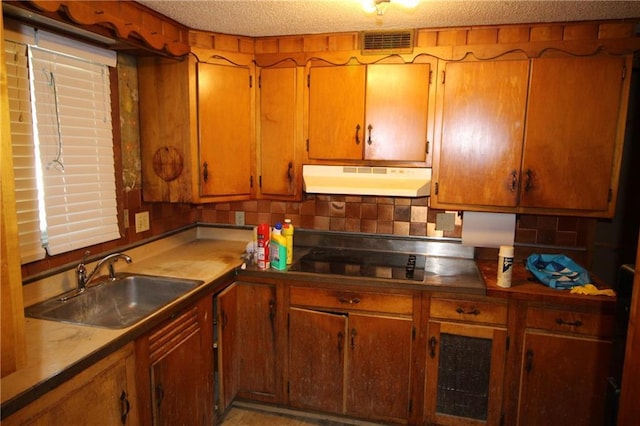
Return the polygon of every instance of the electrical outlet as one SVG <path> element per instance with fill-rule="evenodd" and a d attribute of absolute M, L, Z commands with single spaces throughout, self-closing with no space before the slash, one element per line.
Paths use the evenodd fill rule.
<path fill-rule="evenodd" d="M 438 213 L 436 216 L 436 230 L 447 231 L 449 232 L 455 230 L 455 213 Z"/>
<path fill-rule="evenodd" d="M 149 218 L 149 213 L 150 212 L 146 211 L 144 212 L 136 213 L 135 216 L 135 223 L 136 233 L 147 231 L 150 229 Z"/>
<path fill-rule="evenodd" d="M 238 225 L 245 225 L 245 212 L 243 211 L 236 211 L 235 214 L 235 224 Z"/>

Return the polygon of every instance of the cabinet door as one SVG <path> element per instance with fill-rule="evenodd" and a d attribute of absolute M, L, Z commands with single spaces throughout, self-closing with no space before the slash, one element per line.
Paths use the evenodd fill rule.
<path fill-rule="evenodd" d="M 237 396 L 271 402 L 276 400 L 278 386 L 276 370 L 277 366 L 276 341 L 276 288 L 272 285 L 236 282 L 217 296 L 218 334 L 218 357 L 221 387 L 219 401 L 220 411 L 224 411 Z"/>
<path fill-rule="evenodd" d="M 594 426 L 603 424 L 607 377 L 610 365 L 611 342 L 585 337 L 540 333 L 526 331 L 524 341 L 518 421 L 518 425 L 536 425 L 563 424 L 575 426 Z"/>
<path fill-rule="evenodd" d="M 362 417 L 399 420 L 408 418 L 410 405 L 409 392 L 411 373 L 411 355 L 413 324 L 412 319 L 350 313 L 347 340 L 348 348 L 347 413 Z"/>
<path fill-rule="evenodd" d="M 142 185 L 143 199 L 147 202 L 174 202 L 189 203 L 197 201 L 197 193 L 193 193 L 193 179 L 197 182 L 198 161 L 191 157 L 192 147 L 195 142 L 196 122 L 195 117 L 191 115 L 192 106 L 195 107 L 195 72 L 196 66 L 192 57 L 183 61 L 156 57 L 140 57 L 138 63 L 140 138 Z"/>
<path fill-rule="evenodd" d="M 200 195 L 205 196 L 251 195 L 251 155 L 252 131 L 251 72 L 250 68 L 202 63 L 198 63 L 198 118 L 200 159 Z"/>
<path fill-rule="evenodd" d="M 347 333 L 347 315 L 335 314 L 296 308 L 289 308 L 289 402 L 291 406 L 337 413 L 344 413 L 345 346 L 348 342 Z"/>
<path fill-rule="evenodd" d="M 469 324 L 440 322 L 430 321 L 427 360 L 426 415 L 431 423 L 443 425 L 495 425 L 500 424 L 503 380 L 504 373 L 507 333 L 505 329 Z"/>
<path fill-rule="evenodd" d="M 366 67 L 358 65 L 346 66 L 312 67 L 309 71 L 309 118 L 308 141 L 308 155 L 310 159 L 345 160 L 361 160 L 363 156 L 364 139 L 365 135 L 364 112 L 365 90 L 365 77 Z"/>
<path fill-rule="evenodd" d="M 522 178 L 521 207 L 564 208 L 605 212 L 609 209 L 610 191 L 614 189 L 612 185 L 612 177 L 615 170 L 616 139 L 623 135 L 618 135 L 620 110 L 622 93 L 625 58 L 612 56 L 543 58 L 533 59 L 529 95 Z"/>
<path fill-rule="evenodd" d="M 238 363 L 238 383 L 237 387 L 239 394 L 245 393 L 249 397 L 263 399 L 269 397 L 274 399 L 276 392 L 276 288 L 272 285 L 237 283 L 237 309 L 235 331 L 238 342 L 236 346 L 237 350 L 234 362 Z"/>
<path fill-rule="evenodd" d="M 459 205 L 471 205 L 513 207 L 517 205 L 518 187 L 524 127 L 529 63 L 525 60 L 462 62 L 447 63 L 441 88 L 444 92 L 442 99 L 442 121 L 440 125 L 441 134 L 434 155 L 434 183 L 436 187 L 432 192 L 432 203 L 436 206 L 444 204 L 452 206 Z"/>
<path fill-rule="evenodd" d="M 239 364 L 236 355 L 238 348 L 238 341 L 237 337 L 238 327 L 238 287 L 235 282 L 216 297 L 217 309 L 218 345 L 217 344 L 218 358 L 218 370 L 219 374 L 218 381 L 219 386 L 218 405 L 218 409 L 220 413 L 224 412 L 236 396 L 238 391 Z"/>
<path fill-rule="evenodd" d="M 138 353 L 148 353 L 148 371 L 145 383 L 151 394 L 144 402 L 151 409 L 153 425 L 189 424 L 212 424 L 214 419 L 213 335 L 212 306 L 211 296 L 202 299 L 195 305 L 164 325 L 153 331 L 139 342 L 145 348 Z"/>
<path fill-rule="evenodd" d="M 430 64 L 380 64 L 367 66 L 365 141 L 365 160 L 388 160 L 425 162 L 426 158 Z"/>
<path fill-rule="evenodd" d="M 134 375 L 135 363 L 133 352 L 133 345 L 130 344 L 101 360 L 80 373 L 75 377 L 52 390 L 17 412 L 2 420 L 3 425 L 85 425 L 103 424 L 108 425 L 135 425 L 139 424 L 137 407 L 135 405 L 136 396 Z"/>
<path fill-rule="evenodd" d="M 295 159 L 296 123 L 297 112 L 296 107 L 296 99 L 297 69 L 293 67 L 286 68 L 264 68 L 260 72 L 260 194 L 295 196 L 297 185 L 296 173 L 298 169 Z"/>

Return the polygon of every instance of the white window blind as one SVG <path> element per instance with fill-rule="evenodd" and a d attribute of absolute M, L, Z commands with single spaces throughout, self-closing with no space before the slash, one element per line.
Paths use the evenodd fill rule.
<path fill-rule="evenodd" d="M 117 211 L 110 96 L 109 70 L 107 66 L 48 50 L 29 46 L 29 66 L 31 74 L 31 100 L 34 113 L 36 157 L 40 166 L 35 169 L 42 173 L 39 180 L 40 202 L 40 223 L 44 244 L 49 254 L 53 255 L 120 238 L 117 220 Z"/>
<path fill-rule="evenodd" d="M 35 167 L 34 142 L 33 138 L 29 84 L 27 61 L 27 45 L 6 41 L 5 48 L 8 93 L 10 113 L 10 123 L 12 138 L 12 148 L 17 210 L 18 232 L 21 262 L 26 263 L 44 258 L 45 252 L 42 246 L 38 205 L 38 197 Z"/>

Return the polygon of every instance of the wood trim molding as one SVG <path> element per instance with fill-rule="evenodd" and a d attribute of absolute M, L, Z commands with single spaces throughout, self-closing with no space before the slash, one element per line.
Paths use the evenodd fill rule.
<path fill-rule="evenodd" d="M 140 47 L 173 57 L 182 57 L 190 52 L 188 28 L 134 1 L 75 1 L 67 0 L 61 1 L 29 0 L 27 1 L 6 1 L 14 6 L 34 11 L 51 19 L 78 27 L 93 33 L 113 38 L 120 43 L 114 50 L 125 50 Z"/>

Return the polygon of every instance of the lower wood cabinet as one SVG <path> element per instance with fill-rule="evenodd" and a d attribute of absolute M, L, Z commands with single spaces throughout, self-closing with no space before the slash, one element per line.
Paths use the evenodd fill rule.
<path fill-rule="evenodd" d="M 495 303 L 484 300 L 448 299 L 432 298 L 430 305 L 430 314 L 428 327 L 425 412 L 429 424 L 448 425 L 500 425 L 502 411 L 502 393 L 507 347 L 507 303 Z"/>
<path fill-rule="evenodd" d="M 362 291 L 294 287 L 290 289 L 291 306 L 289 310 L 288 382 L 289 404 L 295 407 L 344 414 L 356 417 L 400 423 L 406 423 L 410 415 L 412 402 L 410 392 L 412 351 L 415 334 L 413 315 L 413 296 L 409 294 L 387 294 Z"/>
<path fill-rule="evenodd" d="M 278 329 L 276 284 L 235 282 L 216 297 L 218 338 L 217 342 L 220 391 L 218 406 L 219 412 L 224 412 L 234 399 L 238 397 L 267 402 L 278 402 L 280 381 L 276 368 L 279 354 L 277 340 L 281 334 Z"/>
<path fill-rule="evenodd" d="M 140 390 L 139 401 L 141 424 L 150 425 L 201 424 L 214 424 L 213 338 L 212 295 L 207 295 L 192 306 L 181 312 L 162 325 L 136 340 L 137 385 Z"/>
<path fill-rule="evenodd" d="M 610 339 L 612 328 L 612 316 L 564 309 L 529 307 L 527 312 L 522 351 L 520 393 L 518 416 L 518 424 L 527 426 L 557 424 L 569 424 L 573 426 L 590 426 L 603 425 L 605 421 L 605 397 L 610 365 L 612 344 Z"/>
<path fill-rule="evenodd" d="M 217 295 L 217 361 L 220 387 L 219 408 L 221 413 L 237 398 L 391 424 L 477 426 L 569 424 L 573 426 L 603 424 L 606 378 L 609 371 L 613 318 L 603 310 L 577 300 L 569 304 L 552 305 L 522 296 L 514 299 L 473 295 L 372 287 L 355 284 L 287 280 L 246 275 Z M 164 370 L 156 365 L 153 373 L 164 381 Z"/>
<path fill-rule="evenodd" d="M 93 425 L 97 424 L 114 425 L 140 425 L 136 403 L 134 345 L 131 343 L 99 361 L 79 374 L 2 421 L 2 425 Z"/>

